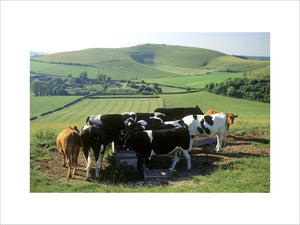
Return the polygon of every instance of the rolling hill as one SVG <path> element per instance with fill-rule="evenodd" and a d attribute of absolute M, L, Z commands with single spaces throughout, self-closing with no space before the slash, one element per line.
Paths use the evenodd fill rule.
<path fill-rule="evenodd" d="M 40 72 L 44 72 L 42 66 L 50 62 L 54 65 L 62 65 L 56 63 L 63 63 L 67 70 L 72 65 L 65 65 L 65 63 L 88 65 L 92 65 L 100 69 L 100 72 L 109 76 L 113 79 L 137 79 L 155 78 L 190 75 L 200 75 L 216 71 L 247 72 L 256 69 L 262 68 L 269 65 L 270 61 L 249 60 L 227 55 L 223 53 L 207 49 L 190 47 L 168 45 L 150 44 L 145 44 L 132 47 L 122 48 L 98 48 L 52 54 L 39 57 L 35 63 L 39 63 L 43 65 L 35 65 L 33 66 L 38 67 Z M 35 72 L 33 67 L 31 65 L 31 70 Z"/>

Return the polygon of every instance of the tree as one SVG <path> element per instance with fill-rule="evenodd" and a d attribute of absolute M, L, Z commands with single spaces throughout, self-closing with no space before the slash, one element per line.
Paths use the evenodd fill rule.
<path fill-rule="evenodd" d="M 85 72 L 81 72 L 80 75 L 80 79 L 83 80 L 87 80 L 88 76 L 87 78 L 87 72 L 83 71 Z"/>

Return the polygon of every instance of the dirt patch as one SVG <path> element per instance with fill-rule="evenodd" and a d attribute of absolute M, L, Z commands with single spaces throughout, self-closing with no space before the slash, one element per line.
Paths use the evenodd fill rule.
<path fill-rule="evenodd" d="M 226 140 L 226 145 L 223 147 L 221 152 L 214 152 L 215 144 L 210 144 L 199 147 L 193 147 L 191 156 L 192 164 L 192 171 L 186 171 L 186 160 L 184 156 L 182 156 L 175 169 L 176 169 L 173 179 L 174 182 L 179 182 L 196 175 L 207 175 L 209 174 L 220 165 L 229 163 L 240 158 L 252 156 L 265 156 L 270 155 L 270 147 L 261 147 L 265 144 L 269 144 L 269 140 L 262 138 L 267 135 L 267 133 L 259 132 L 250 132 L 243 135 L 233 135 L 229 133 Z M 67 168 L 62 166 L 62 154 L 55 150 L 50 153 L 48 160 L 44 160 L 39 163 L 41 173 L 49 177 L 56 182 L 60 183 L 67 181 L 74 184 L 88 183 L 94 180 L 86 181 L 85 178 L 86 173 L 84 156 L 82 152 L 80 152 L 78 160 L 77 174 L 71 179 L 67 179 Z M 150 163 L 150 169 L 170 169 L 172 157 L 170 156 L 153 156 Z M 91 178 L 95 178 L 95 169 L 94 171 L 95 163 L 94 158 L 92 158 Z M 103 165 L 103 171 L 109 165 L 104 160 Z M 199 140 L 200 138 L 195 139 Z"/>

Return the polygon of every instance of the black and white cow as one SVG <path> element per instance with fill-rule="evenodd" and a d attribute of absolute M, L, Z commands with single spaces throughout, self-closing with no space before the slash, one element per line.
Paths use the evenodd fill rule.
<path fill-rule="evenodd" d="M 181 119 L 186 116 L 189 115 L 202 115 L 204 114 L 201 110 L 197 104 L 195 107 L 181 108 L 158 108 L 154 111 L 157 112 L 159 112 L 164 114 L 165 116 L 164 121 L 172 121 Z"/>
<path fill-rule="evenodd" d="M 87 172 L 86 175 L 86 179 L 88 179 L 90 171 L 91 155 L 93 152 L 95 159 L 96 163 L 95 167 L 96 173 L 96 177 L 99 177 L 99 172 L 102 168 L 102 163 L 105 150 L 105 147 L 109 144 L 114 141 L 118 141 L 119 140 L 115 138 L 119 136 L 119 130 L 110 128 L 102 124 L 98 124 L 100 125 L 94 125 L 88 126 L 88 125 L 82 128 L 81 135 L 81 145 L 83 146 L 83 150 L 84 156 L 86 163 L 86 168 Z"/>
<path fill-rule="evenodd" d="M 159 112 L 154 112 L 156 113 L 136 113 L 136 121 L 138 121 L 143 120 L 147 122 L 149 119 L 153 118 L 153 117 L 162 119 L 163 121 L 165 120 L 165 116 L 164 114 Z"/>
<path fill-rule="evenodd" d="M 96 115 L 90 115 L 86 120 L 86 124 L 89 125 L 98 125 L 103 124 L 110 127 L 114 128 L 118 128 L 121 126 L 123 126 L 123 130 L 126 125 L 127 125 L 129 121 L 136 121 L 136 114 L 132 112 L 126 112 L 128 113 L 118 114 L 114 114 Z"/>
<path fill-rule="evenodd" d="M 193 140 L 195 136 L 211 137 L 215 135 L 217 136 L 217 141 L 216 150 L 217 152 L 221 150 L 222 144 L 226 137 L 227 133 L 227 129 L 228 125 L 227 120 L 227 115 L 224 113 L 216 113 L 218 114 L 208 115 L 193 115 L 187 116 L 182 119 L 187 126 L 191 136 L 191 147 L 192 149 Z"/>
<path fill-rule="evenodd" d="M 125 126 L 130 122 L 134 121 L 134 114 L 127 113 L 123 115 L 117 114 L 112 114 L 93 116 L 89 116 L 87 120 L 87 125 L 84 127 L 82 129 L 81 141 L 83 146 L 85 159 L 87 166 L 87 171 L 86 178 L 89 178 L 89 173 L 91 157 L 91 152 L 93 151 L 95 157 L 96 165 L 96 177 L 99 177 L 99 172 L 102 168 L 102 163 L 105 150 L 105 147 L 109 144 L 113 142 L 113 146 L 120 146 L 121 144 L 119 138 L 121 130 L 125 129 Z"/>
<path fill-rule="evenodd" d="M 148 165 L 152 155 L 156 155 L 173 154 L 173 161 L 172 165 L 170 169 L 173 171 L 179 159 L 180 155 L 179 153 L 181 152 L 185 155 L 187 162 L 187 168 L 191 170 L 191 160 L 189 152 L 190 146 L 190 136 L 189 132 L 187 128 L 175 128 L 160 130 L 153 130 L 133 129 L 127 128 L 124 132 L 122 139 L 125 148 L 129 148 L 137 152 L 145 161 L 146 169 L 148 169 Z"/>

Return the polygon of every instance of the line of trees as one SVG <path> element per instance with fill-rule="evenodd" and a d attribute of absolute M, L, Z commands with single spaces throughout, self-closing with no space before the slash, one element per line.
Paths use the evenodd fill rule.
<path fill-rule="evenodd" d="M 35 82 L 34 80 L 31 84 L 31 89 L 35 96 L 62 96 L 60 95 L 65 96 L 70 94 L 65 90 L 64 84 L 61 84 L 57 82 L 36 81 Z"/>
<path fill-rule="evenodd" d="M 216 94 L 219 94 L 232 97 L 249 99 L 264 102 L 270 102 L 270 79 L 250 79 L 245 77 L 243 78 L 236 78 L 232 79 L 230 78 L 220 83 L 211 83 L 206 85 L 205 88 L 206 91 Z"/>

